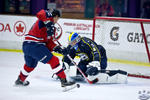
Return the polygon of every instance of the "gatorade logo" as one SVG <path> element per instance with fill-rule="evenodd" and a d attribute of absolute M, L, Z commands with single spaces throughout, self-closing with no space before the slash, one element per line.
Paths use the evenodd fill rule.
<path fill-rule="evenodd" d="M 112 28 L 110 33 L 110 37 L 113 41 L 117 41 L 119 37 L 119 33 L 116 33 L 119 31 L 119 27 L 116 27 L 116 26 Z"/>

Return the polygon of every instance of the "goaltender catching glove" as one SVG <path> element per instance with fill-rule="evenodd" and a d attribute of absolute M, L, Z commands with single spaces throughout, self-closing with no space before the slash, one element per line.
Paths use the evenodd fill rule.
<path fill-rule="evenodd" d="M 98 61 L 93 61 L 91 62 L 87 65 L 87 67 L 86 74 L 92 76 L 97 75 L 98 74 L 98 70 L 100 70 L 100 62 Z"/>
<path fill-rule="evenodd" d="M 87 66 L 87 67 L 92 66 L 93 67 L 97 67 L 99 71 L 100 69 L 100 62 L 98 61 L 94 61 L 90 62 Z"/>

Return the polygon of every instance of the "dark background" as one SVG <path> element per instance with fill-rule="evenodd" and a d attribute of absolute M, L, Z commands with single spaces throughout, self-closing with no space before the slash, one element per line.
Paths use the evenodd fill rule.
<path fill-rule="evenodd" d="M 101 5 L 106 1 L 104 0 L 0 0 L 0 14 L 4 14 L 25 15 L 34 15 L 41 9 L 55 8 L 59 9 L 62 13 L 62 17 L 65 18 L 78 18 L 82 19 L 93 18 L 93 17 L 99 15 L 96 12 L 97 6 L 98 8 L 100 4 Z M 150 14 L 147 12 L 150 12 L 150 0 L 108 0 L 109 3 L 112 7 L 114 11 L 114 15 L 110 17 L 123 17 L 140 18 L 147 18 L 149 19 Z M 146 2 L 148 3 L 145 3 Z"/>

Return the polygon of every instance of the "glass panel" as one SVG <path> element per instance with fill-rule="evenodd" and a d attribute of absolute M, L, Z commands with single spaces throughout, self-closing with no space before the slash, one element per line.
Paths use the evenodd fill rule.
<path fill-rule="evenodd" d="M 5 12 L 8 13 L 22 14 L 29 14 L 30 12 L 30 0 L 5 0 Z"/>
<path fill-rule="evenodd" d="M 60 9 L 64 12 L 84 12 L 84 0 L 48 0 L 48 3 L 55 3 L 56 4 L 56 8 L 59 9 Z"/>
<path fill-rule="evenodd" d="M 127 0 L 96 0 L 96 3 L 95 8 L 96 6 L 95 10 L 96 16 L 112 16 L 119 17 L 126 16 L 127 12 Z"/>
<path fill-rule="evenodd" d="M 30 13 L 30 0 L 19 0 L 20 2 L 20 7 L 19 8 L 21 13 Z"/>

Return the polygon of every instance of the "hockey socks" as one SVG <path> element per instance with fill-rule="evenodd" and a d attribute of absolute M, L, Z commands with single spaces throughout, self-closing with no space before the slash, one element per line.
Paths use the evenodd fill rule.
<path fill-rule="evenodd" d="M 55 56 L 53 56 L 48 63 L 49 64 L 50 64 L 53 71 L 53 73 L 54 73 L 60 78 L 66 78 L 66 76 L 62 67 L 59 62 L 59 59 Z"/>
<path fill-rule="evenodd" d="M 30 72 L 34 70 L 34 68 L 29 67 L 25 64 L 23 68 L 20 73 L 19 77 L 22 82 L 24 82 L 25 78 L 26 79 Z"/>

